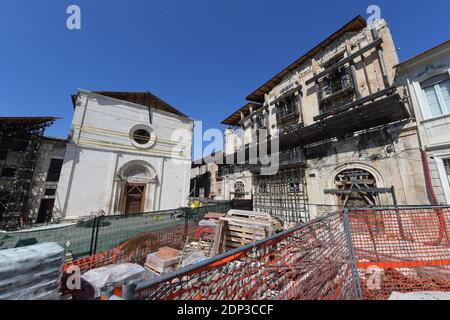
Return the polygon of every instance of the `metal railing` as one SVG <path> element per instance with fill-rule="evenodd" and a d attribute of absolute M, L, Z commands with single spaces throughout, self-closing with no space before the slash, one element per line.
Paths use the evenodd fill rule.
<path fill-rule="evenodd" d="M 361 280 L 364 299 L 388 299 L 393 292 L 406 293 L 420 291 L 450 291 L 450 207 L 400 207 L 398 208 L 373 208 L 353 210 L 349 213 L 349 227 L 353 240 L 357 261 L 358 275 Z"/>
<path fill-rule="evenodd" d="M 450 291 L 450 209 L 446 207 L 390 207 L 339 211 L 290 230 L 226 253 L 153 280 L 138 283 L 132 295 L 133 299 L 152 299 L 156 300 L 185 299 L 266 300 L 271 299 L 284 300 L 388 299 L 393 292 L 436 291 Z"/>
<path fill-rule="evenodd" d="M 356 299 L 360 294 L 354 290 L 358 287 L 353 277 L 348 240 L 342 218 L 342 212 L 336 212 L 310 223 L 243 247 L 150 281 L 139 283 L 135 289 L 134 299 L 180 299 L 237 300 L 276 299 L 280 300 L 299 299 Z"/>

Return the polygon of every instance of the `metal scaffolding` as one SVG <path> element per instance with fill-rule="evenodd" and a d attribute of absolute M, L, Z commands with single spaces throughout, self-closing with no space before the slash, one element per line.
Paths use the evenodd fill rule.
<path fill-rule="evenodd" d="M 36 162 L 40 147 L 40 138 L 43 134 L 45 129 L 57 119 L 49 117 L 43 118 L 0 118 L 0 153 L 2 154 L 0 164 L 0 230 L 15 230 L 19 229 L 24 225 L 30 224 L 27 213 L 27 204 Z"/>
<path fill-rule="evenodd" d="M 254 182 L 255 191 L 253 200 L 254 211 L 267 212 L 279 218 L 288 223 L 304 223 L 308 222 L 310 218 L 309 213 L 307 186 L 304 167 L 300 166 L 295 168 L 281 170 L 275 175 L 268 176 L 260 175 L 256 175 Z"/>

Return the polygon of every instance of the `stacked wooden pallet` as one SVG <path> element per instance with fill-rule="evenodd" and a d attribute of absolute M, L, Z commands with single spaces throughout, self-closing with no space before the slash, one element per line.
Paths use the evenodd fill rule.
<path fill-rule="evenodd" d="M 214 241 L 213 250 L 213 254 L 216 255 L 263 239 L 279 231 L 283 230 L 283 226 L 281 222 L 267 213 L 237 210 L 230 210 L 226 216 L 220 219 L 218 225 Z"/>

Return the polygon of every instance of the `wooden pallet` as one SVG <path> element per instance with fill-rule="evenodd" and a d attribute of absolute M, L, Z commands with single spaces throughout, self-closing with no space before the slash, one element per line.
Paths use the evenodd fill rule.
<path fill-rule="evenodd" d="M 237 210 L 230 210 L 226 217 L 220 219 L 218 225 L 214 241 L 214 245 L 212 251 L 215 255 L 244 246 L 251 243 L 261 240 L 269 236 L 278 231 L 282 228 L 278 221 L 271 217 L 270 214 L 257 212 Z"/>
<path fill-rule="evenodd" d="M 155 268 L 157 267 L 148 264 L 144 264 L 144 268 L 149 271 L 158 275 L 161 275 L 175 271 L 177 269 L 174 266 L 166 267 L 162 270 L 159 268 Z"/>

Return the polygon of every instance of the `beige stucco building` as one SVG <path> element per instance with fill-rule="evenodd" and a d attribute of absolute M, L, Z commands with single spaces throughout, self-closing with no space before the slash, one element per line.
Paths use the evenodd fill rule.
<path fill-rule="evenodd" d="M 431 200 L 436 204 L 450 204 L 450 40 L 403 62 L 397 66 L 399 81 L 405 86 L 412 105 L 412 110 L 417 122 L 423 157 L 425 170 L 429 172 L 429 187 Z"/>
<path fill-rule="evenodd" d="M 247 97 L 248 103 L 222 122 L 230 127 L 225 130 L 225 155 L 245 150 L 247 156 L 246 161 L 224 166 L 223 174 L 225 197 L 232 197 L 230 190 L 238 180 L 244 181 L 255 210 L 267 211 L 291 221 L 305 221 L 341 206 L 360 207 L 387 205 L 428 204 L 424 174 L 421 163 L 420 146 L 412 110 L 403 86 L 396 81 L 396 66 L 399 62 L 395 46 L 387 22 L 379 19 L 369 26 L 362 17 L 356 17 L 256 90 Z M 261 146 L 265 141 L 278 141 L 279 151 L 273 159 L 279 161 L 279 171 L 274 175 L 262 174 L 262 161 L 257 165 L 250 163 L 248 155 L 253 145 Z M 255 133 L 267 129 L 270 138 L 255 140 Z"/>

